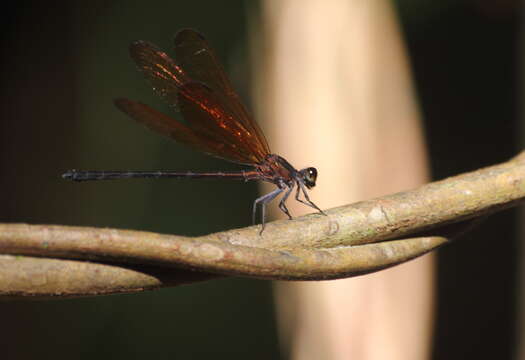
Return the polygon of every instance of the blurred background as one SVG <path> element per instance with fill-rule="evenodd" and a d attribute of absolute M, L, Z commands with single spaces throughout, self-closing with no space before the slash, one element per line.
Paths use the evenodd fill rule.
<path fill-rule="evenodd" d="M 202 155 L 144 129 L 117 110 L 111 100 L 117 97 L 128 97 L 151 105 L 168 113 L 167 107 L 157 98 L 129 58 L 127 44 L 136 39 L 147 40 L 170 52 L 175 31 L 188 26 L 202 32 L 216 50 L 241 97 L 253 109 L 251 50 L 250 38 L 263 23 L 260 2 L 235 0 L 224 2 L 210 0 L 133 2 L 101 1 L 12 2 L 2 13 L 2 64 L 0 134 L 1 194 L 0 221 L 123 228 L 193 236 L 251 224 L 251 203 L 257 195 L 257 184 L 221 181 L 138 181 L 73 183 L 62 180 L 60 174 L 69 169 L 143 170 L 161 169 L 205 171 L 239 169 L 236 165 Z M 226 279 L 141 294 L 43 302 L 0 302 L 1 333 L 0 342 L 4 359 L 61 358 L 137 358 L 153 354 L 157 358 L 184 358 L 273 359 L 286 357 L 278 342 L 270 282 L 241 279 Z M 394 0 L 410 63 L 424 127 L 433 179 L 439 179 L 507 160 L 520 150 L 523 53 L 523 7 L 520 1 L 463 0 L 459 1 Z M 434 324 L 432 359 L 492 358 L 509 359 L 520 354 L 521 328 L 519 321 L 519 253 L 516 212 L 507 210 L 486 220 L 480 227 L 457 242 L 439 250 L 437 266 L 436 318 Z M 320 173 L 319 181 L 330 181 Z"/>

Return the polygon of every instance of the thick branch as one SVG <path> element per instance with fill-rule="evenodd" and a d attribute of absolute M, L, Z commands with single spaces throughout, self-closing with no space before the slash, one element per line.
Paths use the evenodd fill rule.
<path fill-rule="evenodd" d="M 136 292 L 155 289 L 167 286 L 173 286 L 200 281 L 207 280 L 218 275 L 181 270 L 141 267 L 137 269 L 132 266 L 114 265 L 84 261 L 29 257 L 23 256 L 0 255 L 0 294 L 5 298 L 35 298 L 68 297 Z"/>
<path fill-rule="evenodd" d="M 439 226 L 489 214 L 517 205 L 525 199 L 525 152 L 507 162 L 424 185 L 416 189 L 356 203 L 332 209 L 326 212 L 328 217 L 317 214 L 313 214 L 297 219 L 291 227 L 290 221 L 277 221 L 268 226 L 262 237 L 258 237 L 256 228 L 247 228 L 209 235 L 211 237 L 237 244 L 269 248 L 321 248 L 368 243 L 390 239 L 404 237 L 414 232 L 428 230 Z"/>
<path fill-rule="evenodd" d="M 349 277 L 383 269 L 419 256 L 447 242 L 450 236 L 435 227 L 487 214 L 518 204 L 525 196 L 525 156 L 521 155 L 508 162 L 426 185 L 418 189 L 329 210 L 327 217 L 314 214 L 291 221 L 278 221 L 268 224 L 261 237 L 258 226 L 235 230 L 194 238 L 133 231 L 44 225 L 0 224 L 0 253 L 20 256 L 0 256 L 0 294 L 7 296 L 80 296 L 121 292 L 133 292 L 207 279 L 218 274 L 246 276 L 269 279 L 313 280 Z M 425 236 L 391 241 L 391 239 L 423 231 Z"/>

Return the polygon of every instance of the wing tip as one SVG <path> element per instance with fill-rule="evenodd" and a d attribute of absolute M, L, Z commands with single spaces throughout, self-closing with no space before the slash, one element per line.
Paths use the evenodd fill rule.
<path fill-rule="evenodd" d="M 196 38 L 200 40 L 206 41 L 206 38 L 198 31 L 192 28 L 183 28 L 177 32 L 174 38 L 175 47 L 176 46 L 178 46 L 189 39 Z"/>
<path fill-rule="evenodd" d="M 160 53 L 164 55 L 166 54 L 162 50 L 152 43 L 142 40 L 136 40 L 131 42 L 128 49 L 130 55 L 136 62 L 146 56 L 150 53 Z"/>
<path fill-rule="evenodd" d="M 116 98 L 112 100 L 115 106 L 119 107 L 130 101 L 126 98 Z"/>
<path fill-rule="evenodd" d="M 130 113 L 130 108 L 134 106 L 133 105 L 135 102 L 129 99 L 125 98 L 116 98 L 113 100 L 113 104 L 121 111 L 129 115 Z"/>

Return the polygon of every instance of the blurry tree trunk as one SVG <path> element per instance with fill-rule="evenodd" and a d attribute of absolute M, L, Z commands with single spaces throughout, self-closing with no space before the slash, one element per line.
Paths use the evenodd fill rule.
<path fill-rule="evenodd" d="M 525 306 L 523 305 L 525 300 L 525 262 L 522 260 L 525 259 L 525 246 L 520 246 L 517 278 L 518 282 L 517 287 L 517 314 L 519 315 L 516 320 L 516 337 L 515 341 L 517 345 L 516 352 L 516 359 L 525 360 Z M 523 89 L 523 85 L 525 82 L 525 76 L 523 61 L 525 58 L 525 25 L 521 22 L 519 41 L 518 45 L 520 49 L 518 60 L 518 67 L 517 71 L 521 72 L 522 76 L 519 80 L 521 98 L 518 96 L 518 103 L 522 104 L 525 96 Z M 518 143 L 522 149 L 525 144 L 525 107 L 521 105 L 519 109 L 519 127 L 520 131 L 518 139 Z M 518 216 L 519 221 L 518 232 L 519 239 L 523 239 L 525 235 L 525 228 L 524 224 L 525 216 L 525 211 L 523 207 L 519 209 Z"/>
<path fill-rule="evenodd" d="M 256 60 L 261 62 L 255 72 L 258 98 L 258 116 L 266 129 L 273 152 L 283 155 L 296 167 L 314 166 L 319 170 L 318 186 L 310 192 L 312 200 L 323 209 L 411 188 L 428 181 L 425 147 L 407 59 L 392 4 L 383 0 L 371 1 L 271 0 L 262 2 L 262 35 L 265 46 L 259 50 Z M 293 359 L 423 359 L 429 356 L 432 327 L 433 293 L 433 255 L 382 272 L 353 279 L 312 283 L 277 283 L 276 292 L 281 338 Z M 291 212 L 296 215 L 312 211 L 299 203 L 289 201 Z"/>

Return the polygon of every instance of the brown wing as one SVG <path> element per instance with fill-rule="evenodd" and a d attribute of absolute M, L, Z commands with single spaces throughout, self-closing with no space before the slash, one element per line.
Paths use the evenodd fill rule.
<path fill-rule="evenodd" d="M 248 163 L 254 164 L 262 161 L 268 153 L 263 150 L 251 131 L 242 124 L 234 120 L 234 115 L 229 107 L 218 99 L 215 92 L 201 83 L 194 82 L 186 85 L 179 93 L 179 108 L 185 119 L 190 119 L 190 128 L 199 136 L 201 135 L 207 139 L 213 139 L 214 142 L 221 143 L 237 155 L 238 159 L 248 159 Z M 210 121 L 210 117 L 213 117 L 213 121 Z"/>
<path fill-rule="evenodd" d="M 267 141 L 258 125 L 241 102 L 239 97 L 233 88 L 220 62 L 204 37 L 196 31 L 189 29 L 183 29 L 177 33 L 174 40 L 177 63 L 185 70 L 187 75 L 194 80 L 205 84 L 215 91 L 218 102 L 226 104 L 237 122 L 241 122 L 250 133 L 259 147 L 260 152 L 270 153 L 269 147 Z"/>
<path fill-rule="evenodd" d="M 224 87 L 215 89 L 207 84 L 200 82 L 209 81 L 214 86 L 218 86 L 217 77 L 213 76 L 201 76 L 195 80 L 190 74 L 195 74 L 196 68 L 202 74 L 215 72 L 219 76 L 227 80 L 218 63 L 206 64 L 198 61 L 194 64 L 189 63 L 184 67 L 176 63 L 166 54 L 160 50 L 155 45 L 142 41 L 135 41 L 130 47 L 130 54 L 158 94 L 170 104 L 179 108 L 190 126 L 188 127 L 142 104 L 133 102 L 129 100 L 117 100 L 117 106 L 122 110 L 138 121 L 144 123 L 153 130 L 212 155 L 236 162 L 251 164 L 263 161 L 269 150 L 265 139 L 258 127 L 254 128 L 238 110 L 244 108 L 237 99 L 224 94 Z M 184 141 L 185 136 L 190 136 L 191 140 Z M 212 69 L 200 69 L 211 65 Z M 191 68 L 189 72 L 185 67 Z M 181 134 L 175 133 L 181 130 Z"/>
<path fill-rule="evenodd" d="M 222 140 L 217 140 L 216 136 L 208 136 L 202 132 L 198 134 L 192 129 L 170 117 L 144 104 L 123 98 L 115 99 L 115 105 L 122 111 L 137 121 L 143 124 L 150 129 L 156 132 L 169 137 L 196 150 L 227 160 L 245 164 L 253 164 L 255 159 L 251 154 L 240 153 L 236 145 Z"/>
<path fill-rule="evenodd" d="M 180 87 L 191 81 L 186 75 L 182 68 L 173 61 L 169 56 L 154 45 L 144 41 L 135 41 L 130 46 L 129 50 L 131 56 L 136 63 L 139 69 L 150 83 L 157 94 L 173 106 L 177 106 L 178 92 Z"/>

